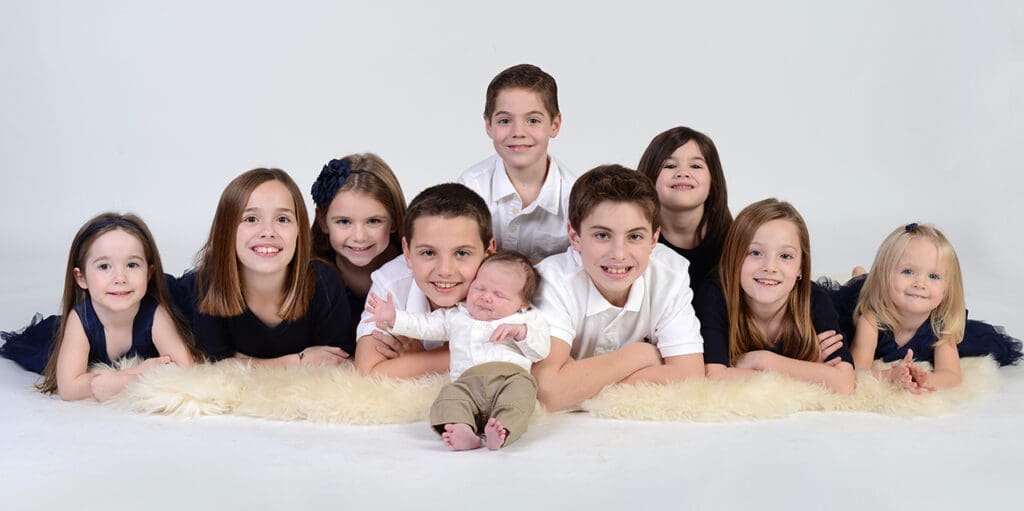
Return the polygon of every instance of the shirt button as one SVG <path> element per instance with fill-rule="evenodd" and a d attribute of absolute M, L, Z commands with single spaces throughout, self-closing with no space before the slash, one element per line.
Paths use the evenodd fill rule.
<path fill-rule="evenodd" d="M 509 231 L 513 233 L 517 232 L 517 226 L 513 225 L 511 227 L 510 225 Z"/>
<path fill-rule="evenodd" d="M 512 208 L 512 212 L 515 214 L 518 214 L 520 211 L 520 209 L 518 208 Z"/>

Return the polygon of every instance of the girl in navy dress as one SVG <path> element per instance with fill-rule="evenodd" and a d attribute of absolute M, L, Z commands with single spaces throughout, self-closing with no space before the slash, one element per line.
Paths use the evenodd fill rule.
<path fill-rule="evenodd" d="M 339 366 L 354 350 L 354 333 L 351 327 L 351 314 L 345 288 L 336 270 L 328 264 L 311 259 L 310 223 L 301 192 L 288 174 L 281 170 L 260 168 L 243 173 L 228 184 L 220 198 L 208 240 L 198 256 L 199 263 L 195 271 L 184 276 L 179 287 L 192 297 L 194 335 L 199 345 L 214 361 L 231 357 L 248 361 L 254 365 L 280 367 L 315 365 Z"/>
<path fill-rule="evenodd" d="M 732 221 L 732 216 L 728 206 L 726 181 L 716 147 L 707 135 L 686 127 L 675 127 L 661 133 L 652 140 L 640 159 L 638 171 L 648 177 L 655 184 L 661 207 L 660 212 L 661 228 L 659 241 L 687 259 L 689 263 L 690 288 L 696 293 L 705 279 L 717 268 L 722 251 L 722 245 Z"/>
<path fill-rule="evenodd" d="M 855 303 L 850 317 L 854 332 L 852 350 L 856 366 L 869 369 L 875 359 L 898 363 L 880 374 L 915 393 L 925 389 L 954 387 L 961 382 L 960 356 L 992 355 L 1003 365 L 1015 363 L 1021 356 L 1021 343 L 983 322 L 968 320 L 960 267 L 954 248 L 940 231 L 931 226 L 914 223 L 895 229 L 883 242 L 877 253 L 870 273 L 865 277 L 856 278 L 839 291 L 836 305 L 841 315 L 849 314 L 851 308 L 843 303 Z M 930 372 L 912 364 L 912 359 L 932 362 L 934 369 Z"/>
<path fill-rule="evenodd" d="M 779 372 L 801 380 L 820 384 L 837 393 L 848 394 L 855 390 L 855 375 L 849 349 L 842 345 L 821 363 L 819 343 L 839 336 L 838 318 L 827 293 L 808 278 L 811 272 L 809 234 L 802 217 L 789 203 L 767 199 L 748 206 L 737 216 L 725 239 L 720 268 L 720 278 L 708 279 L 697 294 L 694 303 L 704 341 L 704 359 L 707 377 L 714 379 L 730 379 L 764 371 Z"/>
<path fill-rule="evenodd" d="M 173 308 L 157 248 L 146 225 L 137 216 L 105 213 L 90 220 L 77 232 L 69 251 L 61 315 L 47 321 L 52 326 L 15 336 L 5 335 L 4 355 L 11 358 L 49 351 L 48 360 L 42 373 L 44 379 L 36 388 L 45 393 L 58 393 L 64 400 L 77 400 L 92 397 L 102 402 L 118 393 L 149 366 L 172 363 L 182 366 L 191 366 L 199 355 L 183 322 Z M 88 370 L 91 363 L 108 363 L 126 356 L 137 356 L 147 359 L 133 368 L 118 370 Z"/>
<path fill-rule="evenodd" d="M 371 284 L 371 273 L 401 254 L 401 240 L 406 205 L 404 194 L 396 177 L 388 165 L 377 155 L 369 153 L 351 155 L 332 160 L 325 165 L 312 187 L 312 197 L 316 206 L 312 235 L 313 255 L 333 264 L 347 288 L 353 321 L 361 315 Z"/>

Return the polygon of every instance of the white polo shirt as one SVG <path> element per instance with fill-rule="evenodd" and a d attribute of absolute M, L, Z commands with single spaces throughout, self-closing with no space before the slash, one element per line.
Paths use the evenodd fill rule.
<path fill-rule="evenodd" d="M 689 284 L 687 260 L 661 244 L 656 244 L 647 269 L 632 285 L 624 307 L 615 307 L 604 298 L 583 269 L 580 255 L 571 248 L 563 253 L 549 257 L 536 266 L 542 278 L 537 307 L 546 315 L 551 331 L 551 335 L 571 344 L 571 356 L 576 360 L 615 351 L 630 343 L 646 341 L 656 345 L 663 358 L 675 356 L 703 353 L 703 342 L 700 333 L 700 325 L 691 304 L 692 293 Z"/>
<path fill-rule="evenodd" d="M 457 181 L 478 193 L 488 205 L 492 215 L 493 229 L 498 248 L 519 251 L 532 260 L 538 260 L 553 254 L 561 253 L 569 246 L 567 234 L 568 212 L 568 198 L 576 176 L 571 174 L 551 156 L 547 176 L 536 200 L 524 209 L 521 199 L 506 173 L 502 159 L 496 154 L 464 171 Z"/>
<path fill-rule="evenodd" d="M 471 317 L 463 302 L 455 307 L 437 310 L 427 314 L 412 314 L 397 310 L 392 332 L 399 335 L 406 335 L 419 338 L 449 341 L 451 379 L 455 380 L 471 367 L 489 362 L 509 362 L 520 366 L 529 373 L 533 363 L 546 357 L 550 350 L 550 332 L 543 315 L 535 309 L 521 311 L 497 320 L 490 321 L 478 320 Z M 506 340 L 499 342 L 490 342 L 490 337 L 500 324 L 527 324 L 527 335 L 522 341 Z"/>
<path fill-rule="evenodd" d="M 404 255 L 399 255 L 379 268 L 371 274 L 371 292 L 382 298 L 386 298 L 387 294 L 391 292 L 396 309 L 414 313 L 431 313 L 429 302 L 427 298 L 416 284 L 411 270 L 407 265 Z M 376 328 L 373 323 L 362 322 L 370 318 L 371 314 L 364 310 L 361 315 L 356 333 L 357 340 L 372 333 Z M 421 341 L 426 350 L 431 350 L 443 346 L 445 342 L 429 341 Z"/>

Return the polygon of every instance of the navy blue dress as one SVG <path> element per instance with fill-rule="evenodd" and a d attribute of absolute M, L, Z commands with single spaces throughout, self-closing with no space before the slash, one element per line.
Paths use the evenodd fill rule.
<path fill-rule="evenodd" d="M 981 321 L 967 320 L 963 340 L 956 346 L 960 357 L 984 356 L 991 355 L 1002 365 L 1016 364 L 1022 356 L 1022 346 L 1020 341 L 1005 334 L 1002 329 Z M 914 361 L 925 361 L 934 364 L 934 344 L 938 338 L 931 328 L 930 321 L 926 320 L 917 330 L 912 338 L 903 347 L 897 344 L 892 332 L 885 330 L 878 330 L 878 340 L 873 358 L 889 362 L 900 360 L 906 356 L 908 350 L 913 349 Z M 847 339 L 854 339 L 856 325 L 853 321 L 853 313 L 866 279 L 866 275 L 852 279 L 842 286 L 832 282 L 825 283 L 831 295 Z"/>
<path fill-rule="evenodd" d="M 268 326 L 247 308 L 241 315 L 229 317 L 218 317 L 198 312 L 198 297 L 195 272 L 186 273 L 172 288 L 176 303 L 188 313 L 193 333 L 198 345 L 212 361 L 224 359 L 239 353 L 255 358 L 268 359 L 297 353 L 308 347 L 323 345 L 339 347 L 351 355 L 355 353 L 355 332 L 352 326 L 352 314 L 345 287 L 336 271 L 330 265 L 315 260 L 311 265 L 316 280 L 315 291 L 305 315 L 293 321 L 284 321 L 273 327 Z"/>
<path fill-rule="evenodd" d="M 56 342 L 55 338 L 60 324 L 60 316 L 53 315 L 40 321 L 34 320 L 32 324 L 21 332 L 3 332 L 2 337 L 6 341 L 0 349 L 0 354 L 14 361 L 26 369 L 41 374 L 45 367 Z M 131 346 L 127 352 L 117 357 L 132 356 L 150 358 L 160 356 L 152 340 L 152 329 L 155 312 L 158 307 L 157 301 L 147 294 L 140 303 L 139 309 L 133 321 Z M 88 364 L 99 363 L 111 364 L 106 342 L 105 330 L 96 313 L 90 298 L 74 306 L 90 345 Z"/>
<path fill-rule="evenodd" d="M 708 278 L 694 298 L 694 308 L 701 325 L 701 332 L 704 342 L 704 364 L 720 364 L 729 366 L 729 348 L 728 343 L 729 327 L 727 305 L 723 290 L 717 278 Z M 831 330 L 840 331 L 837 316 L 827 292 L 817 284 L 812 283 L 810 301 L 812 321 L 815 331 L 819 333 Z M 838 350 L 830 355 L 827 360 L 838 358 L 853 365 L 853 356 L 845 342 Z M 768 350 L 780 355 L 795 358 L 791 355 L 782 352 L 781 346 L 775 345 Z"/>
<path fill-rule="evenodd" d="M 721 255 L 722 249 L 721 245 L 714 246 L 706 240 L 700 245 L 692 249 L 681 248 L 674 245 L 661 234 L 658 241 L 675 252 L 688 260 L 689 264 L 688 271 L 690 279 L 690 286 L 695 296 L 702 286 L 705 280 L 715 274 Z"/>

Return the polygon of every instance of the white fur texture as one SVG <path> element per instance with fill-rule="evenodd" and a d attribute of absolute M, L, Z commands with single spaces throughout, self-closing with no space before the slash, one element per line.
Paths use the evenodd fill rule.
<path fill-rule="evenodd" d="M 721 382 L 713 381 L 684 382 L 668 385 L 615 385 L 607 388 L 594 398 L 583 403 L 583 409 L 598 417 L 635 420 L 708 422 L 754 420 L 784 417 L 799 412 L 816 411 L 869 412 L 895 416 L 923 416 L 947 413 L 963 403 L 993 391 L 999 384 L 998 364 L 990 358 L 963 358 L 961 362 L 963 382 L 955 388 L 914 395 L 862 371 L 858 371 L 857 390 L 852 396 L 840 396 L 826 390 L 821 386 L 803 382 L 775 373 L 765 373 L 743 380 Z"/>
<path fill-rule="evenodd" d="M 370 424 L 406 423 L 425 420 L 431 404 L 448 378 L 445 374 L 406 380 L 360 376 L 352 367 L 288 369 L 255 368 L 239 362 L 224 362 L 214 365 L 204 364 L 188 369 L 171 366 L 153 367 L 109 403 L 141 413 L 190 417 L 229 414 L 278 420 L 302 420 L 325 423 Z M 899 416 L 933 415 L 949 412 L 957 406 L 993 390 L 998 384 L 998 367 L 991 358 L 962 359 L 963 383 L 956 388 L 914 395 L 865 374 L 858 374 L 858 390 L 853 396 L 838 396 L 820 387 L 768 372 L 745 380 L 726 382 L 700 381 L 663 385 L 613 385 L 582 405 L 584 410 L 597 417 L 657 421 L 735 421 L 777 418 L 805 411 L 857 411 Z"/>

